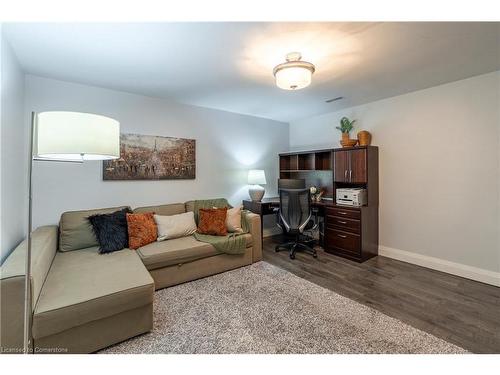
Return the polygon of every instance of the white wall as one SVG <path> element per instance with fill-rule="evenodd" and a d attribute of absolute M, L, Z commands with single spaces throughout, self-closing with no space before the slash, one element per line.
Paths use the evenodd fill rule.
<path fill-rule="evenodd" d="M 266 195 L 275 196 L 278 174 L 277 153 L 288 150 L 288 124 L 249 116 L 175 103 L 166 100 L 26 75 L 26 111 L 69 110 L 96 113 L 112 117 L 120 121 L 122 132 L 196 139 L 196 179 L 171 181 L 102 181 L 102 162 L 87 162 L 83 164 L 36 162 L 34 169 L 34 226 L 57 223 L 62 211 L 121 205 L 139 206 L 178 202 L 199 198 L 226 197 L 233 204 L 241 203 L 242 199 L 248 197 L 248 190 L 246 185 L 247 171 L 252 168 L 264 169 L 267 177 Z"/>
<path fill-rule="evenodd" d="M 27 130 L 25 126 L 24 105 L 24 75 L 9 44 L 2 34 L 1 41 L 1 129 L 0 137 L 1 141 L 0 151 L 1 155 L 1 215 L 0 219 L 1 235 L 1 255 L 0 264 L 6 257 L 23 238 L 26 232 L 27 218 L 27 183 L 26 170 L 28 157 L 27 152 Z"/>
<path fill-rule="evenodd" d="M 450 266 L 446 261 L 483 270 L 490 276 L 496 276 L 486 271 L 500 272 L 499 214 L 500 210 L 500 118 L 499 107 L 500 71 L 479 76 L 295 122 L 290 123 L 290 149 L 303 149 L 329 147 L 338 147 L 339 132 L 335 128 L 343 115 L 357 120 L 354 134 L 362 128 L 370 131 L 373 135 L 373 144 L 379 146 L 380 170 L 380 246 L 389 253 L 393 250 L 400 250 L 414 254 L 415 259 L 434 259 L 434 262 Z"/>

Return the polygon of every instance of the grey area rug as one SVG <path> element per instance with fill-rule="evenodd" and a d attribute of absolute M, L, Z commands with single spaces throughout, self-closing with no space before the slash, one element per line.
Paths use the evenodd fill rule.
<path fill-rule="evenodd" d="M 463 349 L 387 316 L 373 309 L 346 298 L 265 262 L 260 263 L 184 284 L 156 291 L 154 302 L 154 327 L 153 331 L 105 349 L 100 353 L 467 353 Z"/>

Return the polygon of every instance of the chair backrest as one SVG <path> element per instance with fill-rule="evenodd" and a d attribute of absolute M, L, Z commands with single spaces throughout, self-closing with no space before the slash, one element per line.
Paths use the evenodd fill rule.
<path fill-rule="evenodd" d="M 288 232 L 293 231 L 297 231 L 302 232 L 311 217 L 310 200 L 310 193 L 309 189 L 279 189 L 280 199 L 280 216 Z"/>

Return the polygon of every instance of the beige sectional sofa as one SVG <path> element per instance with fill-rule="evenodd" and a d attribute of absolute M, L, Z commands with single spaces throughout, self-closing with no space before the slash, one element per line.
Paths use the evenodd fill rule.
<path fill-rule="evenodd" d="M 33 351 L 39 353 L 89 353 L 151 330 L 153 325 L 153 296 L 154 290 L 222 272 L 259 261 L 262 257 L 260 216 L 250 213 L 244 213 L 251 232 L 245 235 L 247 249 L 244 254 L 230 255 L 217 252 L 212 245 L 195 240 L 192 236 L 152 243 L 136 250 L 126 249 L 108 254 L 99 254 L 97 241 L 86 218 L 92 214 L 112 212 L 124 207 L 68 212 L 62 214 L 59 226 L 46 226 L 38 228 L 33 234 L 31 288 L 32 292 L 32 315 L 31 334 Z M 23 347 L 24 270 L 26 247 L 26 241 L 18 246 L 5 261 L 0 270 L 1 282 L 0 286 L 1 308 L 0 345 L 3 353 L 19 351 Z M 133 212 L 155 212 L 160 215 L 172 215 L 194 210 L 194 200 L 189 202 L 137 208 Z"/>

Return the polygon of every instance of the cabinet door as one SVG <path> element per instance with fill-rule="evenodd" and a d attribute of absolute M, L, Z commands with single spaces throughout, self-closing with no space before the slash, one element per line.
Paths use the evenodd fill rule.
<path fill-rule="evenodd" d="M 349 156 L 348 151 L 334 151 L 334 182 L 348 182 L 348 177 L 349 179 L 348 172 L 348 162 Z"/>
<path fill-rule="evenodd" d="M 367 183 L 367 149 L 358 149 L 349 151 L 350 157 L 350 166 L 347 178 L 349 182 L 356 183 Z"/>

